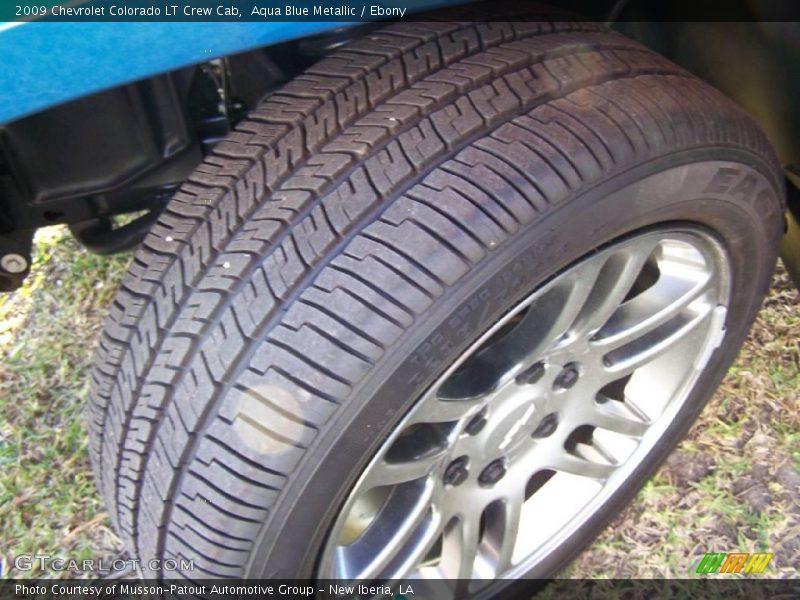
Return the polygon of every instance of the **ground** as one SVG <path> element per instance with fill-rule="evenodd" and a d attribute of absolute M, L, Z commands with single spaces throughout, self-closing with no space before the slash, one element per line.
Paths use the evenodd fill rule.
<path fill-rule="evenodd" d="M 800 573 L 800 320 L 798 295 L 780 267 L 770 294 L 742 352 L 723 385 L 683 443 L 627 509 L 564 574 L 573 577 L 686 577 L 706 552 L 759 551 L 775 553 L 765 577 L 797 577 Z M 88 457 L 84 415 L 89 367 L 95 340 L 130 256 L 96 257 L 81 249 L 62 227 L 39 231 L 32 274 L 20 290 L 0 297 L 0 571 L 0 577 L 68 576 L 72 573 L 15 569 L 13 557 L 28 554 L 109 561 L 124 556 L 121 544 L 114 535 L 93 484 Z"/>

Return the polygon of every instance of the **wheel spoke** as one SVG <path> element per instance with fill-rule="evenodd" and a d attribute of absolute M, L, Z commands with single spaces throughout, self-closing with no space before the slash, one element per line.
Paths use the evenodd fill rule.
<path fill-rule="evenodd" d="M 458 580 L 457 585 L 465 585 L 473 578 L 474 565 L 480 539 L 480 521 L 481 511 L 464 511 L 455 525 L 446 532 L 443 541 L 443 551 L 442 556 L 444 571 L 451 577 Z M 461 597 L 457 592 L 456 597 Z"/>
<path fill-rule="evenodd" d="M 451 400 L 446 400 L 436 397 L 435 392 L 431 391 L 429 396 L 423 399 L 420 404 L 410 416 L 409 423 L 440 423 L 456 421 L 460 420 L 465 417 L 480 403 L 480 399 L 475 398 L 471 399 Z"/>
<path fill-rule="evenodd" d="M 597 463 L 571 454 L 564 451 L 551 461 L 550 467 L 556 470 L 592 479 L 603 480 L 607 479 L 613 472 L 616 468 L 616 465 Z"/>
<path fill-rule="evenodd" d="M 472 578 L 480 535 L 480 528 L 479 519 L 474 518 L 466 518 L 461 521 L 461 537 L 460 541 L 461 547 L 461 559 L 459 565 L 458 578 L 464 580 Z"/>
<path fill-rule="evenodd" d="M 431 475 L 434 470 L 439 466 L 444 456 L 442 451 L 435 454 L 417 459 L 400 462 L 391 462 L 384 460 L 371 471 L 364 483 L 367 488 L 379 486 L 394 485 L 417 480 Z"/>
<path fill-rule="evenodd" d="M 639 418 L 637 414 L 622 402 L 611 400 L 601 404 L 592 399 L 585 401 L 589 406 L 582 409 L 579 418 L 585 422 L 581 424 L 591 425 L 630 436 L 641 437 L 649 428 L 652 424 Z"/>
<path fill-rule="evenodd" d="M 392 565 L 392 570 L 383 578 L 389 581 L 396 581 L 401 580 L 416 568 L 425 558 L 429 553 L 441 535 L 442 525 L 441 516 L 436 512 L 433 518 L 427 523 L 423 531 L 413 539 L 403 551 L 401 560 Z"/>
<path fill-rule="evenodd" d="M 657 240 L 645 240 L 631 248 L 624 248 L 608 257 L 596 277 L 593 288 L 581 314 L 579 315 L 573 328 L 576 333 L 590 335 L 604 326 L 620 306 L 633 287 L 642 270 L 658 244 Z"/>
<path fill-rule="evenodd" d="M 682 314 L 690 311 L 690 305 L 711 289 L 708 277 L 699 281 L 676 277 L 664 277 L 652 288 L 619 308 L 611 317 L 607 323 L 592 340 L 592 346 L 604 352 L 608 352 L 632 342 L 663 326 L 673 319 L 680 319 Z"/>
<path fill-rule="evenodd" d="M 343 567 L 340 571 L 345 579 L 373 579 L 386 572 L 408 551 L 409 547 L 413 550 L 418 544 L 423 543 L 431 535 L 429 530 L 438 526 L 437 514 L 434 510 L 432 502 L 435 486 L 429 483 L 421 493 L 415 490 L 398 488 L 397 493 L 407 496 L 394 501 L 390 500 L 377 516 L 375 521 L 353 545 L 339 548 L 339 564 Z M 358 571 L 352 572 L 353 565 L 358 565 Z"/>
<path fill-rule="evenodd" d="M 536 357 L 548 349 L 561 337 L 570 330 L 585 307 L 601 268 L 601 264 L 594 264 L 590 263 L 578 272 L 571 280 L 567 295 L 563 300 L 561 309 L 546 332 L 539 341 L 538 345 L 529 351 L 529 356 Z M 541 327 L 541 323 L 538 323 L 537 327 Z"/>
<path fill-rule="evenodd" d="M 450 376 L 442 386 L 446 398 L 474 399 L 491 393 L 505 377 L 527 367 L 535 361 L 569 330 L 583 309 L 602 265 L 589 262 L 574 276 L 563 280 L 559 284 L 545 291 L 524 310 L 521 317 L 511 330 L 483 347 L 466 360 L 463 366 Z M 442 419 L 439 412 L 445 415 L 457 411 L 457 407 L 444 406 L 427 408 L 433 415 L 424 417 Z"/>
<path fill-rule="evenodd" d="M 520 489 L 507 496 L 503 502 L 503 517 L 501 537 L 499 544 L 499 548 L 496 567 L 496 574 L 499 575 L 510 567 L 514 549 L 516 545 L 519 528 L 522 506 L 525 500 L 524 490 Z"/>
<path fill-rule="evenodd" d="M 515 361 L 508 361 L 511 366 L 525 367 L 537 361 L 544 353 L 555 345 L 571 328 L 583 310 L 592 291 L 594 284 L 602 265 L 589 263 L 572 276 L 554 287 L 533 303 L 518 326 L 505 338 L 496 344 L 494 350 L 515 357 Z"/>
<path fill-rule="evenodd" d="M 642 366 L 656 359 L 680 343 L 684 342 L 688 344 L 693 340 L 701 344 L 706 332 L 702 326 L 710 321 L 715 308 L 706 304 L 693 311 L 685 311 L 662 325 L 637 338 L 632 341 L 605 354 L 603 361 L 609 381 L 631 373 Z"/>

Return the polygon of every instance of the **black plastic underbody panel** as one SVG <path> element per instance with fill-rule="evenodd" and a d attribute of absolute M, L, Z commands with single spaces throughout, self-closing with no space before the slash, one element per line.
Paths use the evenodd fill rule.
<path fill-rule="evenodd" d="M 0 210 L 5 216 L 3 231 L 32 229 L 55 223 L 72 223 L 110 214 L 149 208 L 143 200 L 155 190 L 181 181 L 189 170 L 200 160 L 200 151 L 188 125 L 185 109 L 185 78 L 179 73 L 161 76 L 77 100 L 11 123 L 0 129 Z"/>

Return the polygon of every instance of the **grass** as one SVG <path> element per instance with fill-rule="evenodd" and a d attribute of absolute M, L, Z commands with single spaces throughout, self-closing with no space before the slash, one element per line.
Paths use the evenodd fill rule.
<path fill-rule="evenodd" d="M 781 268 L 774 278 L 773 286 L 746 343 L 713 400 L 655 478 L 648 483 L 633 503 L 611 524 L 592 546 L 564 574 L 573 577 L 686 577 L 706 552 L 762 551 L 776 554 L 765 577 L 798 577 L 800 573 L 800 467 L 798 456 L 800 449 L 800 306 L 798 294 Z"/>
<path fill-rule="evenodd" d="M 800 558 L 800 376 L 798 295 L 781 269 L 747 343 L 718 393 L 690 434 L 655 477 L 595 543 L 564 574 L 571 577 L 686 577 L 706 551 L 769 551 L 776 554 L 766 576 L 797 577 Z M 13 558 L 25 554 L 43 554 L 73 559 L 114 559 L 123 556 L 121 544 L 113 533 L 92 482 L 83 414 L 87 391 L 87 376 L 95 341 L 129 256 L 96 257 L 81 249 L 62 227 L 39 231 L 32 273 L 20 290 L 0 297 L 0 509 L 0 577 L 71 576 L 79 573 L 16 570 Z"/>
<path fill-rule="evenodd" d="M 63 228 L 50 228 L 39 232 L 32 271 L 24 286 L 14 293 L 0 296 L 0 441 L 0 551 L 5 575 L 23 575 L 12 570 L 13 557 L 23 554 L 50 554 L 82 560 L 119 552 L 119 543 L 109 529 L 100 499 L 95 491 L 87 455 L 87 433 L 83 414 L 88 384 L 88 371 L 94 344 L 117 284 L 127 265 L 128 257 L 103 258 L 84 252 Z M 37 576 L 38 572 L 32 571 L 23 576 Z"/>

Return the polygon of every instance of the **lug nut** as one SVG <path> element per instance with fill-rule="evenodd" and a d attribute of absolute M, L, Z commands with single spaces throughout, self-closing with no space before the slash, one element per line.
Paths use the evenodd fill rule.
<path fill-rule="evenodd" d="M 461 456 L 450 463 L 445 470 L 443 480 L 445 484 L 453 486 L 458 486 L 466 480 L 468 476 L 468 472 L 467 467 L 469 460 L 467 456 Z"/>
<path fill-rule="evenodd" d="M 479 476 L 478 481 L 482 486 L 487 487 L 494 485 L 505 475 L 506 471 L 505 463 L 503 459 L 496 459 L 484 468 Z"/>
<path fill-rule="evenodd" d="M 570 363 L 563 368 L 554 381 L 554 388 L 567 389 L 573 387 L 580 377 L 580 371 L 576 363 Z"/>
<path fill-rule="evenodd" d="M 516 382 L 521 385 L 532 384 L 536 383 L 542 378 L 546 371 L 544 363 L 540 361 L 525 370 L 516 377 Z"/>
<path fill-rule="evenodd" d="M 558 423 L 558 417 L 556 413 L 550 413 L 542 419 L 532 434 L 532 437 L 537 438 L 543 438 L 552 435 L 557 427 Z"/>
<path fill-rule="evenodd" d="M 464 430 L 467 434 L 472 435 L 476 435 L 483 429 L 487 422 L 486 415 L 487 410 L 484 407 L 480 412 L 473 417 L 466 426 Z"/>
<path fill-rule="evenodd" d="M 22 255 L 14 253 L 10 253 L 3 256 L 0 260 L 0 266 L 7 272 L 13 274 L 18 274 L 24 272 L 28 266 L 28 261 Z"/>

